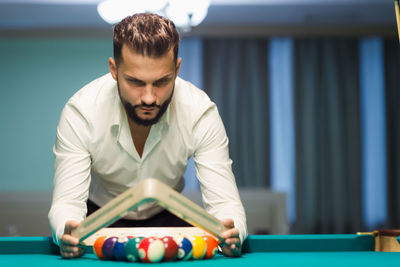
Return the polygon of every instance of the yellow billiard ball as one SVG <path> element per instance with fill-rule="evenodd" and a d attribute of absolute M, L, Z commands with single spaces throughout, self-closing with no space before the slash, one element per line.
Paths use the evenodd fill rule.
<path fill-rule="evenodd" d="M 192 236 L 191 238 L 191 242 L 193 247 L 193 251 L 192 256 L 194 259 L 203 259 L 205 255 L 207 250 L 207 246 L 205 241 L 202 237 L 198 236 Z"/>

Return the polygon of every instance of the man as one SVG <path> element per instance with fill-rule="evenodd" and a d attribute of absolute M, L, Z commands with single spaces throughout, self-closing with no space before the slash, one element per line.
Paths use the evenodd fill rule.
<path fill-rule="evenodd" d="M 181 59 L 177 57 L 178 52 L 179 36 L 172 22 L 155 14 L 137 14 L 126 18 L 114 27 L 114 58 L 109 59 L 110 73 L 99 78 L 84 87 L 71 98 L 63 109 L 57 131 L 57 138 L 54 146 L 55 160 L 55 171 L 53 201 L 49 214 L 49 218 L 55 242 L 59 245 L 62 257 L 69 258 L 81 256 L 84 252 L 78 246 L 78 240 L 69 234 L 86 216 L 135 184 L 148 177 L 155 177 L 180 192 L 183 188 L 183 175 L 188 160 L 193 154 L 205 207 L 207 211 L 217 217 L 229 229 L 221 235 L 225 239 L 222 246 L 223 254 L 230 256 L 240 256 L 242 243 L 247 236 L 246 219 L 232 172 L 228 149 L 228 139 L 216 107 L 202 91 L 178 77 Z M 141 206 L 116 223 L 123 226 L 181 226 L 185 223 L 160 207 L 153 204 Z"/>

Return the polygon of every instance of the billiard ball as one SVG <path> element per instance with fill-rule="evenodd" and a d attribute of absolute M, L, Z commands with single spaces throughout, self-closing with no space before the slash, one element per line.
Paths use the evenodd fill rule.
<path fill-rule="evenodd" d="M 159 262 L 163 259 L 165 251 L 164 244 L 159 237 L 148 237 L 146 238 L 145 238 L 140 242 L 138 250 L 140 259 L 144 262 L 150 263 Z"/>
<path fill-rule="evenodd" d="M 125 261 L 126 259 L 125 247 L 126 247 L 128 240 L 128 238 L 124 237 L 120 237 L 115 244 L 113 250 L 114 259 L 120 261 Z"/>
<path fill-rule="evenodd" d="M 103 258 L 106 260 L 112 260 L 114 259 L 113 255 L 114 251 L 114 247 L 118 240 L 118 237 L 114 236 L 106 239 L 103 244 L 102 249 Z"/>
<path fill-rule="evenodd" d="M 192 236 L 191 238 L 191 242 L 193 246 L 193 251 L 192 258 L 197 259 L 201 259 L 205 256 L 207 249 L 206 243 L 204 239 L 202 237 L 198 236 Z"/>
<path fill-rule="evenodd" d="M 107 237 L 108 236 L 101 236 L 96 239 L 94 243 L 93 248 L 95 255 L 100 259 L 104 259 L 102 252 L 102 247 L 104 242 Z"/>
<path fill-rule="evenodd" d="M 189 260 L 192 256 L 193 248 L 192 244 L 188 238 L 181 236 L 174 238 L 178 246 L 177 260 Z"/>
<path fill-rule="evenodd" d="M 129 239 L 125 248 L 126 259 L 129 261 L 138 261 L 140 260 L 138 252 L 138 248 L 140 243 L 144 238 L 145 237 L 137 237 Z"/>
<path fill-rule="evenodd" d="M 204 257 L 204 259 L 208 259 L 214 257 L 218 250 L 218 243 L 216 239 L 210 235 L 206 235 L 202 236 L 206 243 L 207 249 L 206 248 L 206 253 Z"/>
<path fill-rule="evenodd" d="M 172 261 L 176 259 L 178 252 L 178 246 L 172 236 L 165 236 L 161 239 L 164 244 L 165 251 L 163 259 L 163 261 Z"/>

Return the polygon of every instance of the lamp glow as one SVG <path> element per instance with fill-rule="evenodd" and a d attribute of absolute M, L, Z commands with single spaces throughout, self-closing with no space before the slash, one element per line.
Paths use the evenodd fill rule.
<path fill-rule="evenodd" d="M 137 13 L 150 12 L 155 13 L 167 17 L 173 21 L 178 28 L 187 31 L 192 27 L 199 25 L 203 21 L 207 14 L 208 8 L 210 4 L 210 0 L 149 0 L 145 1 L 141 0 L 106 0 L 99 3 L 97 7 L 98 12 L 102 19 L 110 24 L 114 24 L 120 21 L 127 16 Z"/>
<path fill-rule="evenodd" d="M 195 0 L 170 0 L 168 6 L 166 10 L 166 15 L 179 27 L 184 27 L 189 26 L 193 27 L 199 25 L 203 21 L 207 14 L 208 8 L 210 4 L 210 0 L 197 1 Z"/>

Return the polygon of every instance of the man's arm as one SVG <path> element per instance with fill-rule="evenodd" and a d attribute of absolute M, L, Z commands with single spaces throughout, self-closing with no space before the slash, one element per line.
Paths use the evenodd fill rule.
<path fill-rule="evenodd" d="M 228 229 L 223 235 L 225 242 L 222 246 L 223 252 L 229 256 L 238 256 L 241 252 L 241 244 L 247 236 L 247 229 L 245 213 L 240 198 L 231 166 L 232 162 L 229 156 L 228 139 L 221 119 L 216 107 L 213 103 L 202 115 L 197 122 L 193 130 L 195 141 L 195 152 L 194 159 L 196 166 L 197 174 L 200 184 L 203 198 L 203 202 L 207 211 L 221 220 Z"/>
<path fill-rule="evenodd" d="M 49 220 L 55 243 L 59 245 L 62 253 L 66 244 L 65 242 L 61 242 L 62 236 L 70 231 L 75 224 L 70 225 L 66 221 L 71 221 L 80 222 L 86 215 L 86 204 L 90 182 L 90 171 L 91 161 L 88 149 L 89 137 L 89 126 L 80 109 L 70 101 L 65 107 L 61 115 L 59 124 L 57 130 L 57 135 L 56 142 L 54 146 L 55 162 L 54 187 L 52 204 L 49 213 Z"/>

